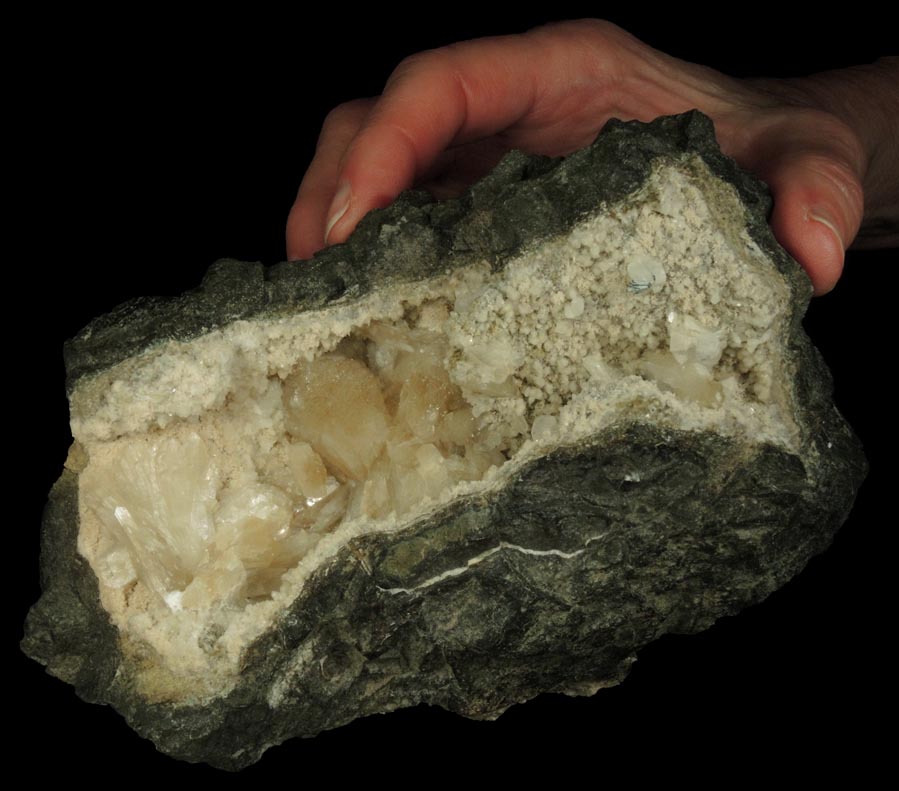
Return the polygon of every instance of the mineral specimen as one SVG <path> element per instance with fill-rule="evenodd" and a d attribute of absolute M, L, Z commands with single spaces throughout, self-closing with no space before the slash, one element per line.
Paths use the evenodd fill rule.
<path fill-rule="evenodd" d="M 350 240 L 307 261 L 271 268 L 225 260 L 213 266 L 200 289 L 173 300 L 133 302 L 91 323 L 67 348 L 73 447 L 45 514 L 42 597 L 29 616 L 23 648 L 89 700 L 110 703 L 166 753 L 238 769 L 288 737 L 316 734 L 370 713 L 426 702 L 487 719 L 545 690 L 587 695 L 621 680 L 639 648 L 668 632 L 694 632 L 772 592 L 827 546 L 850 507 L 866 466 L 857 441 L 830 401 L 830 377 L 800 327 L 811 285 L 767 229 L 767 190 L 719 153 L 708 118 L 692 113 L 646 124 L 611 122 L 591 147 L 559 161 L 512 154 L 459 200 L 436 202 L 416 192 L 367 217 Z"/>

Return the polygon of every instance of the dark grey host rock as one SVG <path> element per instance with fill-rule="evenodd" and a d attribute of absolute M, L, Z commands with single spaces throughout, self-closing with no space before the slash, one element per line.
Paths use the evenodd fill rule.
<path fill-rule="evenodd" d="M 113 705 L 135 730 L 178 758 L 236 770 L 257 760 L 265 749 L 293 736 L 310 736 L 362 716 L 426 702 L 472 717 L 489 718 L 544 691 L 586 694 L 622 680 L 639 649 L 665 633 L 694 633 L 772 593 L 827 546 L 847 515 L 866 469 L 859 443 L 832 403 L 830 375 L 799 325 L 811 293 L 809 281 L 773 238 L 765 220 L 770 204 L 766 188 L 719 152 L 710 120 L 696 112 L 646 123 L 610 121 L 592 146 L 562 161 L 512 154 L 461 199 L 437 203 L 418 191 L 404 194 L 391 208 L 369 214 L 347 244 L 328 249 L 311 262 L 271 267 L 226 260 L 213 265 L 200 288 L 175 299 L 133 301 L 94 321 L 65 348 L 69 386 L 165 339 L 187 339 L 236 320 L 311 309 L 364 295 L 374 286 L 430 278 L 450 265 L 488 256 L 497 268 L 526 243 L 563 232 L 595 206 L 627 196 L 647 178 L 653 158 L 695 151 L 719 175 L 734 185 L 750 212 L 750 233 L 792 286 L 792 329 L 786 352 L 796 369 L 802 451 L 796 455 L 707 433 L 686 433 L 637 424 L 613 428 L 530 463 L 503 491 L 458 500 L 442 512 L 397 534 L 358 537 L 318 570 L 269 632 L 251 646 L 242 679 L 233 692 L 205 707 L 146 704 L 131 688 L 132 669 L 123 659 L 116 630 L 99 604 L 96 578 L 75 548 L 78 528 L 77 474 L 66 470 L 51 492 L 42 530 L 42 597 L 29 614 L 22 649 L 89 701 Z M 492 557 L 434 585 L 428 581 L 486 552 Z M 379 235 L 386 222 L 402 231 Z M 277 684 L 280 706 L 268 702 Z"/>

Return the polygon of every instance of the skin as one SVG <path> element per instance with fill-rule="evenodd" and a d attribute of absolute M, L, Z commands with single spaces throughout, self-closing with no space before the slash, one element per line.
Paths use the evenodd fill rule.
<path fill-rule="evenodd" d="M 822 74 L 799 80 L 739 80 L 654 50 L 612 23 L 588 19 L 542 26 L 524 34 L 471 40 L 413 55 L 395 68 L 381 96 L 348 102 L 333 109 L 324 123 L 314 158 L 302 182 L 287 223 L 287 251 L 289 259 L 306 259 L 327 245 L 344 242 L 367 211 L 388 205 L 402 190 L 415 186 L 427 188 L 438 198 L 456 195 L 489 170 L 511 147 L 551 156 L 566 155 L 589 144 L 609 118 L 648 120 L 697 108 L 712 118 L 723 151 L 768 183 L 776 200 L 770 223 L 780 243 L 806 268 L 818 295 L 833 289 L 842 272 L 845 249 L 854 242 L 867 247 L 899 244 L 899 144 L 894 121 L 899 115 L 899 58 L 885 58 L 870 66 Z"/>

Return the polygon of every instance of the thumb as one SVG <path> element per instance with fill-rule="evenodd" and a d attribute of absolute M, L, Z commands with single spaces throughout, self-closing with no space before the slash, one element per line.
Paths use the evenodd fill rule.
<path fill-rule="evenodd" d="M 756 170 L 768 184 L 774 197 L 774 208 L 771 219 L 772 230 L 780 243 L 800 264 L 810 277 L 816 295 L 827 293 L 835 286 L 842 272 L 845 252 L 858 232 L 863 216 L 863 193 L 861 180 L 864 170 L 864 159 L 854 141 L 835 135 L 829 138 L 825 130 L 812 128 L 797 136 L 778 131 L 776 143 L 766 147 L 764 159 Z M 825 134 L 810 138 L 806 132 Z"/>

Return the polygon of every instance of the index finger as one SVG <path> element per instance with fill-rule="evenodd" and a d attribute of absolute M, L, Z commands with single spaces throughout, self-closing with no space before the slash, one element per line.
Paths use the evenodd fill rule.
<path fill-rule="evenodd" d="M 389 79 L 384 93 L 345 152 L 340 168 L 336 188 L 323 231 L 327 244 L 344 241 L 361 218 L 371 209 L 389 204 L 403 190 L 412 186 L 448 147 L 488 137 L 515 125 L 532 113 L 539 100 L 542 86 L 538 74 L 547 73 L 541 62 L 548 57 L 538 39 L 528 35 L 495 37 L 468 41 L 415 55 L 402 62 Z"/>

